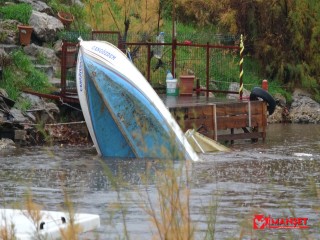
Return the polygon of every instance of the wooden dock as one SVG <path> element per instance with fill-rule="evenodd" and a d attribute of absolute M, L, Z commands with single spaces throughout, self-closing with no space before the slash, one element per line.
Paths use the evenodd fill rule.
<path fill-rule="evenodd" d="M 217 141 L 230 141 L 232 144 L 234 140 L 245 139 L 251 139 L 252 141 L 256 141 L 260 138 L 264 141 L 266 137 L 267 115 L 267 107 L 266 103 L 262 101 L 236 100 L 219 100 L 214 98 L 200 97 L 184 97 L 162 96 L 164 102 L 184 132 L 189 129 L 195 129 L 199 132 Z"/>
<path fill-rule="evenodd" d="M 159 95 L 184 132 L 190 129 L 195 129 L 200 133 L 220 142 L 227 141 L 234 142 L 234 140 L 249 139 L 256 141 L 259 139 L 265 140 L 266 136 L 267 118 L 267 105 L 265 101 L 233 100 L 220 99 L 212 98 L 208 98 L 204 96 L 173 96 Z M 78 99 L 76 95 L 72 98 L 72 102 L 78 104 Z M 43 94 L 31 93 L 43 97 L 48 97 L 47 94 Z"/>

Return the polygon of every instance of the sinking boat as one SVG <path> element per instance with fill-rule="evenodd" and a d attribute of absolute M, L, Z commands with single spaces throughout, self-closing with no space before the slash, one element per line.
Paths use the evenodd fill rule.
<path fill-rule="evenodd" d="M 96 41 L 84 41 L 80 40 L 76 74 L 78 95 L 85 120 L 92 139 L 98 153 L 104 157 L 139 158 L 186 160 L 198 160 L 198 156 L 188 142 L 179 126 L 166 107 L 158 95 L 139 71 L 127 57 L 116 47 L 108 42 Z"/>
<path fill-rule="evenodd" d="M 7 234 L 5 239 L 30 240 L 28 239 L 57 239 L 61 238 L 63 232 L 69 231 L 67 229 L 73 227 L 78 230 L 77 234 L 94 230 L 100 226 L 100 219 L 99 215 L 81 213 L 77 213 L 70 217 L 70 215 L 66 213 L 57 211 L 43 211 L 45 210 L 38 211 L 34 210 L 6 209 L 0 209 L 0 219 L 1 217 L 0 227 L 3 234 L 0 236 L 5 236 L 4 234 Z"/>

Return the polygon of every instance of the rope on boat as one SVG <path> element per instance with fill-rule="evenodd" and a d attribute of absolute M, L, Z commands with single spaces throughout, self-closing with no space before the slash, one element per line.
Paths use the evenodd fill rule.
<path fill-rule="evenodd" d="M 60 98 L 61 105 L 64 105 L 69 107 L 75 110 L 82 112 L 82 109 L 78 108 L 75 107 L 69 104 L 64 102 L 62 98 Z"/>
<path fill-rule="evenodd" d="M 132 62 L 132 60 L 130 52 L 130 48 L 128 48 L 130 47 L 126 48 L 126 54 L 131 62 Z"/>

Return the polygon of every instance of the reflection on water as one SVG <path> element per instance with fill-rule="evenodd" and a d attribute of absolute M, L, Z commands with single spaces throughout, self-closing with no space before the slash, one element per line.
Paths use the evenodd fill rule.
<path fill-rule="evenodd" d="M 206 222 L 208 218 L 204 213 L 209 211 L 210 206 L 217 205 L 215 232 L 215 239 L 221 239 L 232 238 L 251 239 L 251 236 L 277 239 L 281 236 L 285 239 L 299 239 L 303 232 L 301 229 L 295 230 L 266 229 L 258 231 L 252 229 L 252 218 L 255 212 L 279 218 L 285 217 L 304 217 L 308 218 L 309 229 L 305 231 L 307 236 L 320 239 L 319 215 L 320 197 L 316 197 L 317 193 L 316 188 L 320 189 L 320 125 L 274 125 L 268 126 L 266 141 L 253 144 L 249 142 L 236 142 L 231 153 L 224 153 L 201 155 L 202 161 L 193 164 L 190 178 L 192 183 L 191 202 L 191 217 L 196 222 L 197 234 L 197 239 L 202 239 L 208 227 Z M 151 224 L 147 215 L 141 207 L 142 200 L 139 196 L 139 191 L 144 188 L 143 174 L 152 166 L 150 173 L 152 177 L 154 172 L 165 167 L 161 164 L 147 160 L 137 160 L 101 159 L 97 157 L 94 149 L 90 147 L 63 147 L 36 147 L 19 149 L 15 151 L 0 152 L 0 163 L 1 205 L 9 206 L 16 202 L 21 203 L 27 189 L 32 189 L 34 200 L 48 210 L 62 210 L 64 203 L 62 189 L 66 188 L 75 205 L 77 211 L 101 215 L 102 225 L 98 230 L 99 239 L 112 239 L 116 236 L 123 236 L 123 220 L 121 214 L 114 212 L 114 203 L 118 201 L 118 195 L 114 188 L 114 179 L 124 184 L 121 191 L 121 201 L 126 210 L 126 222 L 130 236 L 139 239 L 150 239 L 152 233 L 150 229 Z M 150 181 L 147 190 L 152 200 L 156 201 L 156 193 L 154 182 Z M 104 169 L 107 164 L 108 172 Z M 176 162 L 176 166 L 183 164 Z M 109 179 L 110 174 L 115 177 Z"/>

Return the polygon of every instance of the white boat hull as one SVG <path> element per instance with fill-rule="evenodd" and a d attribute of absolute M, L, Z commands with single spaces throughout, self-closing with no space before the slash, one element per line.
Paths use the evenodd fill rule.
<path fill-rule="evenodd" d="M 121 51 L 111 44 L 106 42 L 94 41 L 81 41 L 77 64 L 77 88 L 81 106 L 90 134 L 98 153 L 104 157 L 121 157 L 171 159 L 179 159 L 198 160 L 198 157 L 186 139 L 182 131 L 160 98 L 148 82 L 138 70 Z"/>
<path fill-rule="evenodd" d="M 28 240 L 35 239 L 35 236 L 43 237 L 43 239 L 57 239 L 61 238 L 61 231 L 66 230 L 70 224 L 70 219 L 69 215 L 63 212 L 53 211 L 45 211 L 33 212 L 29 213 L 25 210 L 13 209 L 0 209 L 0 215 L 1 223 L 0 227 L 2 232 L 6 229 L 7 233 L 11 233 L 11 237 L 16 237 L 7 239 Z M 98 215 L 90 214 L 77 213 L 73 216 L 74 220 L 73 224 L 78 227 L 76 228 L 79 230 L 79 234 L 85 232 L 94 230 L 100 226 L 100 218 Z M 33 221 L 31 215 L 39 213 L 40 217 L 38 221 Z"/>

